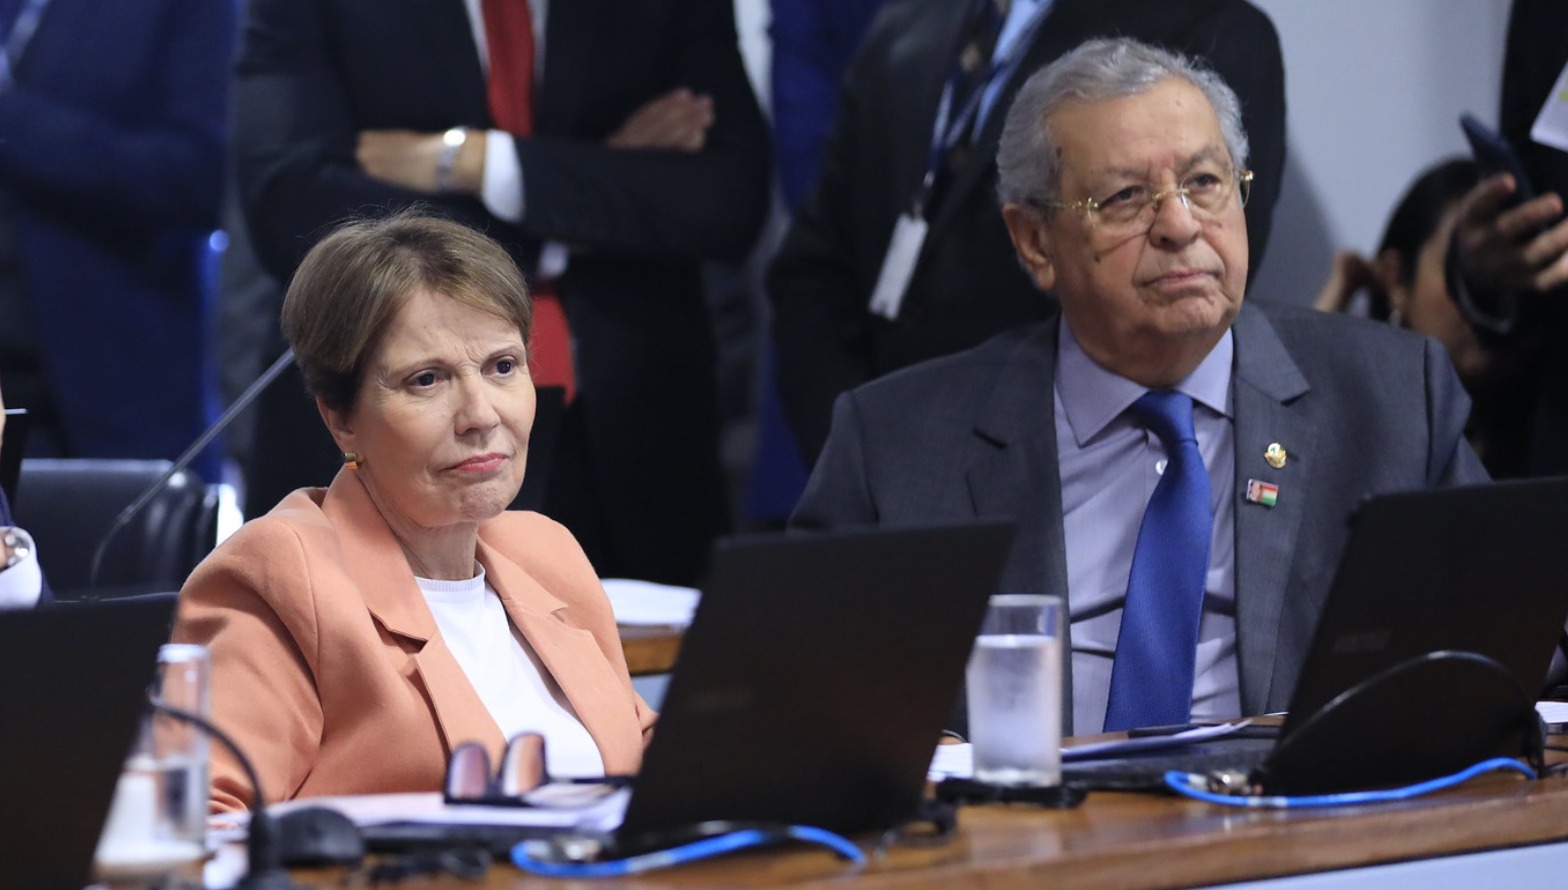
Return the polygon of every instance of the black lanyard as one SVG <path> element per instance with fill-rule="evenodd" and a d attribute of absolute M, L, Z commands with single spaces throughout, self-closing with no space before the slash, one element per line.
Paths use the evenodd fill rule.
<path fill-rule="evenodd" d="M 33 38 L 40 20 L 50 0 L 26 0 L 25 4 L 19 12 L 14 23 L 0 45 L 0 90 L 9 89 L 14 83 L 14 69 L 25 53 Z"/>
<path fill-rule="evenodd" d="M 930 198 L 937 174 L 951 151 L 969 130 L 978 114 L 985 94 L 998 78 L 1003 83 L 1013 75 L 1053 4 L 1053 0 L 1041 0 L 1032 18 L 1000 57 L 993 58 L 957 114 L 952 114 L 954 84 L 952 76 L 944 86 L 932 132 L 927 171 L 919 188 L 914 203 L 915 216 L 921 216 Z"/>

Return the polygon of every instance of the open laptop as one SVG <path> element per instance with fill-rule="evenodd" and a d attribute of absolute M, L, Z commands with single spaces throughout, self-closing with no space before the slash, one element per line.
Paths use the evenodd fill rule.
<path fill-rule="evenodd" d="M 1404 784 L 1452 773 L 1492 756 L 1520 756 L 1535 729 L 1533 708 L 1568 616 L 1568 550 L 1561 539 L 1568 522 L 1568 477 L 1380 495 L 1368 499 L 1352 519 L 1351 533 L 1277 739 L 1223 739 L 1201 743 L 1184 752 L 1071 763 L 1064 770 L 1065 778 L 1103 787 L 1154 786 L 1165 769 L 1206 772 L 1221 768 L 1250 771 L 1250 781 L 1270 794 L 1308 794 Z"/>
<path fill-rule="evenodd" d="M 847 833 L 892 827 L 916 812 L 933 751 L 963 682 L 964 668 L 989 596 L 995 593 L 1012 537 L 1012 526 L 996 523 L 732 540 L 715 549 L 710 582 L 682 646 L 656 729 L 615 841 L 621 851 L 649 846 L 661 833 L 706 820 L 760 821 L 811 825 Z"/>
<path fill-rule="evenodd" d="M 94 853 L 125 758 L 134 739 L 155 672 L 157 648 L 167 639 L 177 597 L 169 594 L 89 604 L 64 603 L 32 610 L 0 612 L 0 713 L 5 715 L 0 741 L 0 857 L 6 886 L 59 890 L 78 890 L 90 883 Z"/>
<path fill-rule="evenodd" d="M 847 833 L 890 828 L 916 813 L 933 752 L 963 681 L 964 667 L 989 596 L 995 593 L 1014 532 L 1010 524 L 989 522 L 952 526 L 745 537 L 721 541 L 713 554 L 709 581 L 681 649 L 653 736 L 618 828 L 596 838 L 617 856 L 669 845 L 672 833 L 712 820 L 805 824 Z M 397 823 L 366 828 L 366 841 L 374 848 L 469 841 L 504 849 L 513 841 L 553 830 Z"/>

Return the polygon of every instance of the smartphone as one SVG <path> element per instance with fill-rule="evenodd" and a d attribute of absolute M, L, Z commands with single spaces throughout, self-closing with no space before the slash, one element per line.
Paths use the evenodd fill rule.
<path fill-rule="evenodd" d="M 1516 189 L 1507 206 L 1512 206 L 1532 200 L 1536 194 L 1517 154 L 1507 140 L 1466 111 L 1460 115 L 1459 123 L 1471 147 L 1473 156 L 1480 168 L 1483 178 L 1505 172 L 1515 179 Z"/>

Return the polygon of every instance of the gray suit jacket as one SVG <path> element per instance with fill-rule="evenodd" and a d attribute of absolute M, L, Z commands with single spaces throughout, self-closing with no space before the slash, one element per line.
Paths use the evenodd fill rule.
<path fill-rule="evenodd" d="M 1387 325 L 1302 309 L 1247 303 L 1234 323 L 1235 503 L 1237 630 L 1241 701 L 1245 713 L 1259 714 L 1286 708 L 1358 505 L 1368 494 L 1486 481 L 1487 475 L 1462 434 L 1470 403 L 1439 343 Z M 800 528 L 917 524 L 980 518 L 1011 518 L 1020 529 L 1002 580 L 1003 591 L 1066 594 L 1067 580 L 1053 407 L 1059 317 L 1004 334 L 972 350 L 915 366 L 847 393 L 836 402 L 831 434 L 792 522 Z M 1246 481 L 1254 479 L 1279 485 L 1278 504 L 1271 508 L 1245 501 Z M 1276 470 L 1263 459 L 1266 448 L 1277 441 L 1289 452 L 1285 466 Z"/>

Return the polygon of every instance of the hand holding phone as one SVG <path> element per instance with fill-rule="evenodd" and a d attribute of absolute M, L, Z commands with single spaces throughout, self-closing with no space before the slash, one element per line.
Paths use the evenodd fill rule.
<path fill-rule="evenodd" d="M 1515 180 L 1515 191 L 1507 206 L 1515 206 L 1533 199 L 1535 195 L 1531 182 L 1517 154 L 1507 140 L 1466 111 L 1460 115 L 1460 125 L 1471 147 L 1473 155 L 1481 170 L 1483 178 L 1500 173 L 1508 173 Z"/>
<path fill-rule="evenodd" d="M 1477 316 L 1506 317 L 1513 312 L 1504 296 L 1519 293 L 1543 293 L 1568 284 L 1568 221 L 1564 221 L 1562 201 L 1549 195 L 1538 197 L 1516 151 L 1500 135 L 1468 113 L 1460 116 L 1460 123 L 1484 179 L 1461 202 L 1453 242 L 1449 277 L 1456 296 L 1473 306 Z M 1505 194 L 1494 179 L 1497 173 L 1508 173 L 1514 181 L 1513 194 Z"/>

